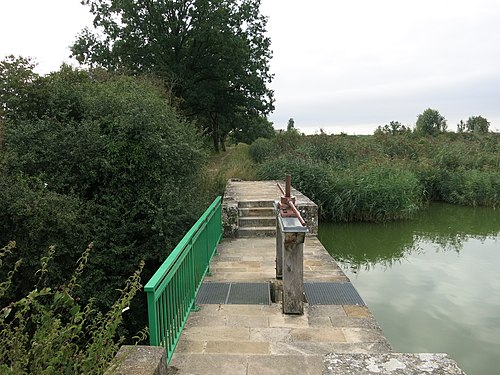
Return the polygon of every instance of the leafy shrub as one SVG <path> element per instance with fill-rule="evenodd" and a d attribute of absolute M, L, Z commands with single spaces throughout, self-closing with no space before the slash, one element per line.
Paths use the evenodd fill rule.
<path fill-rule="evenodd" d="M 466 125 L 467 131 L 470 132 L 484 133 L 488 133 L 489 128 L 490 126 L 490 122 L 485 118 L 481 116 L 471 116 L 473 117 L 469 117 L 465 125 Z"/>
<path fill-rule="evenodd" d="M 279 132 L 273 140 L 276 144 L 277 152 L 280 155 L 296 150 L 302 143 L 305 137 L 300 134 L 296 129 L 293 128 L 289 131 L 283 131 Z"/>
<path fill-rule="evenodd" d="M 205 207 L 208 200 L 202 193 L 202 171 L 206 158 L 201 136 L 193 125 L 182 119 L 168 103 L 166 96 L 155 83 L 145 79 L 91 72 L 77 71 L 65 66 L 61 71 L 44 77 L 39 77 L 22 88 L 26 93 L 11 111 L 5 124 L 5 147 L 0 179 L 6 191 L 0 191 L 1 242 L 16 240 L 24 259 L 37 259 L 40 248 L 50 241 L 62 251 L 54 260 L 54 267 L 61 267 L 61 274 L 51 273 L 49 278 L 65 277 L 68 263 L 75 259 L 82 242 L 95 241 L 94 256 L 89 260 L 88 271 L 82 278 L 82 288 L 77 292 L 84 301 L 94 297 L 98 308 L 108 308 L 116 298 L 117 290 L 141 259 L 145 261 L 144 275 L 149 278 Z M 34 265 L 28 262 L 23 265 L 25 281 L 12 291 L 24 295 L 33 281 Z M 135 326 L 142 326 L 146 319 L 145 302 L 136 298 Z M 19 187 L 22 194 L 18 197 L 15 192 Z M 27 109 L 18 113 L 17 108 Z"/>
<path fill-rule="evenodd" d="M 445 132 L 447 128 L 447 123 L 445 118 L 438 111 L 434 109 L 428 108 L 422 113 L 418 116 L 416 124 L 416 132 L 425 135 L 436 135 L 440 133 Z"/>
<path fill-rule="evenodd" d="M 258 138 L 251 144 L 250 149 L 250 154 L 253 160 L 258 163 L 262 163 L 264 161 L 268 158 L 277 154 L 275 143 L 271 140 L 266 138 Z"/>

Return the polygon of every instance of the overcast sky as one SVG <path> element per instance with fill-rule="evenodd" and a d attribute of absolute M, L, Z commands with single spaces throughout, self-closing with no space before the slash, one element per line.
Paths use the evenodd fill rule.
<path fill-rule="evenodd" d="M 413 126 L 418 114 L 429 107 L 437 109 L 448 119 L 449 128 L 455 130 L 457 121 L 479 114 L 491 121 L 493 131 L 500 128 L 500 0 L 424 0 L 414 1 L 390 0 L 352 0 L 348 1 L 318 0 L 262 0 L 262 12 L 269 17 L 268 29 L 274 54 L 271 66 L 275 77 L 272 87 L 275 91 L 276 109 L 270 118 L 278 129 L 285 127 L 289 118 L 293 117 L 298 128 L 307 133 L 313 133 L 322 128 L 330 133 L 371 134 L 376 126 L 396 120 Z M 69 47 L 82 27 L 91 24 L 91 16 L 78 0 L 0 0 L 0 56 L 12 54 L 35 57 L 39 64 L 38 72 L 46 73 L 57 69 L 63 61 L 69 62 Z"/>

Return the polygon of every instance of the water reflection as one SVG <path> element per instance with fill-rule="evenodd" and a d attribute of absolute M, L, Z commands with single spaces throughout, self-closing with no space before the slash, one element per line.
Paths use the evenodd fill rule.
<path fill-rule="evenodd" d="M 319 238 L 344 270 L 374 313 L 395 351 L 406 352 L 448 352 L 460 365 L 468 374 L 497 374 L 497 357 L 500 352 L 500 250 L 500 210 L 460 207 L 441 204 L 433 204 L 413 220 L 386 224 L 320 224 Z"/>
<path fill-rule="evenodd" d="M 462 250 L 464 242 L 472 238 L 483 241 L 489 238 L 494 238 L 500 232 L 500 211 L 492 209 L 463 207 L 444 204 L 432 204 L 411 220 L 384 224 L 358 223 L 341 224 L 335 223 L 321 223 L 318 237 L 336 260 L 355 273 L 364 270 L 369 270 L 376 265 L 387 268 L 405 261 L 410 254 L 421 254 L 424 250 L 421 243 L 430 242 L 436 246 L 435 251 L 453 251 L 458 253 Z"/>

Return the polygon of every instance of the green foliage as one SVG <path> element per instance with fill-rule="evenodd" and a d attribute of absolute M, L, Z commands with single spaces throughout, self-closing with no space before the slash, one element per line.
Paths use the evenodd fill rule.
<path fill-rule="evenodd" d="M 294 150 L 300 145 L 301 145 L 303 137 L 296 129 L 291 129 L 293 130 L 282 132 L 277 133 L 273 141 L 276 145 L 278 154 L 282 154 Z"/>
<path fill-rule="evenodd" d="M 261 138 L 271 138 L 275 136 L 275 131 L 271 122 L 270 122 L 264 117 L 256 117 L 245 120 L 244 118 L 240 119 L 242 126 L 233 126 L 233 130 L 231 132 L 231 136 L 234 143 L 242 142 L 248 144 L 252 144 L 256 139 Z"/>
<path fill-rule="evenodd" d="M 487 119 L 481 116 L 471 116 L 473 117 L 469 117 L 465 125 L 468 132 L 484 133 L 488 133 L 490 124 Z"/>
<path fill-rule="evenodd" d="M 300 136 L 292 142 L 284 142 L 280 135 L 267 143 L 270 150 L 274 146 L 278 151 L 281 144 L 283 152 L 259 159 L 257 174 L 260 179 L 282 179 L 286 173 L 292 173 L 293 185 L 320 205 L 321 216 L 329 220 L 344 221 L 385 221 L 411 217 L 427 199 L 469 205 L 498 206 L 498 176 L 500 169 L 500 140 L 497 134 L 463 134 L 447 133 L 425 138 L 413 133 L 392 134 L 380 132 L 374 136 L 357 137 L 320 134 L 309 136 Z"/>
<path fill-rule="evenodd" d="M 260 163 L 272 156 L 276 156 L 276 148 L 275 143 L 268 139 L 264 138 L 259 138 L 253 142 L 250 147 L 250 154 L 252 158 L 255 162 Z"/>
<path fill-rule="evenodd" d="M 416 124 L 416 132 L 425 135 L 435 135 L 446 131 L 447 127 L 446 119 L 438 111 L 434 109 L 428 108 L 423 113 L 418 116 Z"/>
<path fill-rule="evenodd" d="M 0 233 L 0 243 L 7 243 L 12 240 L 16 240 L 17 244 L 16 256 L 23 259 L 23 263 L 19 266 L 20 274 L 25 275 L 9 289 L 9 293 L 0 302 L 17 299 L 26 294 L 35 283 L 35 272 L 39 266 L 38 261 L 39 256 L 52 244 L 57 244 L 58 251 L 51 265 L 50 282 L 57 285 L 63 283 L 71 272 L 81 250 L 85 245 L 90 237 L 91 223 L 87 222 L 85 208 L 81 200 L 74 197 L 59 194 L 45 187 L 43 182 L 5 173 L 0 170 L 0 208 L 0 221 L 2 229 Z M 0 278 L 7 278 L 7 271 L 0 269 Z M 11 255 L 7 255 L 6 260 L 12 263 L 16 260 Z"/>
<path fill-rule="evenodd" d="M 252 126 L 252 122 L 273 110 L 273 91 L 266 87 L 273 77 L 269 70 L 269 62 L 271 57 L 270 40 L 266 35 L 267 18 L 260 14 L 260 0 L 241 0 L 237 1 L 221 0 L 169 1 L 124 0 L 119 2 L 110 0 L 84 0 L 84 4 L 89 5 L 94 21 L 95 32 L 85 28 L 72 48 L 73 54 L 80 62 L 116 71 L 124 71 L 134 74 L 152 73 L 161 78 L 179 99 L 179 103 L 187 115 L 194 116 L 212 137 L 216 151 L 231 131 Z"/>
<path fill-rule="evenodd" d="M 27 109 L 22 107 L 26 103 L 26 99 L 29 95 L 28 86 L 39 76 L 33 72 L 35 64 L 31 59 L 9 55 L 0 61 L 0 121 L 9 117 L 9 114 L 23 112 Z"/>
<path fill-rule="evenodd" d="M 457 125 L 457 132 L 459 133 L 463 133 L 466 129 L 466 124 L 462 121 L 464 120 L 460 120 L 458 124 Z"/>
<path fill-rule="evenodd" d="M 118 329 L 123 320 L 123 310 L 129 306 L 136 293 L 141 290 L 140 276 L 144 263 L 140 263 L 137 271 L 124 283 L 125 287 L 120 290 L 120 295 L 105 315 L 97 311 L 91 299 L 85 306 L 79 303 L 74 292 L 78 287 L 77 283 L 83 272 L 93 247 L 92 243 L 77 261 L 77 265 L 70 280 L 53 288 L 47 285 L 45 280 L 48 273 L 48 266 L 53 260 L 55 248 L 51 246 L 46 256 L 41 258 L 41 267 L 36 273 L 39 282 L 24 297 L 1 306 L 0 315 L 0 374 L 103 374 L 109 366 L 123 339 L 118 337 Z M 6 293 L 19 275 L 18 265 L 22 260 L 18 259 L 6 279 L 0 285 L 0 297 Z M 0 251 L 0 268 L 5 268 L 2 259 L 5 255 L 15 252 L 15 243 L 11 242 Z"/>
<path fill-rule="evenodd" d="M 0 243 L 17 240 L 19 254 L 26 260 L 22 266 L 25 279 L 11 290 L 12 298 L 26 294 L 36 271 L 34 262 L 43 247 L 55 244 L 58 250 L 51 267 L 60 269 L 60 273 L 50 272 L 50 282 L 57 283 L 69 273 L 68 268 L 75 260 L 82 243 L 95 242 L 95 255 L 89 260 L 88 271 L 82 278 L 82 287 L 77 294 L 86 301 L 95 296 L 97 308 L 109 307 L 116 298 L 116 291 L 141 259 L 146 262 L 144 274 L 149 277 L 196 219 L 208 200 L 202 187 L 204 181 L 202 175 L 206 157 L 201 136 L 193 125 L 183 120 L 169 104 L 169 97 L 156 83 L 147 79 L 113 75 L 100 71 L 80 71 L 65 66 L 60 71 L 26 84 L 23 89 L 27 94 L 17 107 L 10 109 L 5 124 L 5 142 L 0 169 Z M 133 301 L 136 309 L 135 322 L 127 322 L 127 327 L 142 327 L 146 319 L 144 301 L 137 299 Z"/>
<path fill-rule="evenodd" d="M 315 161 L 297 157 L 286 156 L 281 158 L 268 161 L 261 165 L 258 171 L 258 177 L 265 179 L 280 179 L 287 173 L 292 174 L 294 187 L 305 193 L 320 206 L 322 217 L 328 220 L 345 221 L 383 221 L 407 218 L 420 208 L 422 187 L 415 175 L 410 172 L 387 166 L 366 165 L 355 170 L 345 169 L 340 171 L 331 169 L 328 164 L 319 163 Z"/>
<path fill-rule="evenodd" d="M 463 205 L 474 206 L 500 207 L 500 172 L 496 171 L 486 171 L 474 169 L 470 170 L 461 170 L 445 173 L 442 179 L 439 180 L 439 186 L 440 194 L 446 202 Z"/>
<path fill-rule="evenodd" d="M 376 130 L 375 129 L 375 134 L 389 134 L 394 135 L 399 134 L 403 134 L 411 132 L 411 129 L 397 121 L 391 121 L 390 123 L 383 126 L 378 126 Z"/>
<path fill-rule="evenodd" d="M 204 177 L 203 188 L 207 190 L 209 196 L 216 196 L 224 194 L 227 181 L 232 178 L 251 181 L 256 179 L 256 166 L 250 155 L 250 146 L 246 144 L 240 143 L 237 145 L 229 146 L 225 153 L 213 153 L 209 159 L 209 163 Z"/>

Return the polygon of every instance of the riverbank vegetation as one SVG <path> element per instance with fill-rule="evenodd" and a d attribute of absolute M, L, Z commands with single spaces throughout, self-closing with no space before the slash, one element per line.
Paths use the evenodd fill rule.
<path fill-rule="evenodd" d="M 212 199 L 205 190 L 203 177 L 207 154 L 202 133 L 194 124 L 184 119 L 169 103 L 169 99 L 162 87 L 150 79 L 111 74 L 102 70 L 83 71 L 64 66 L 60 71 L 44 76 L 34 75 L 29 61 L 12 61 L 6 72 L 9 76 L 31 77 L 20 84 L 2 92 L 3 145 L 0 158 L 0 244 L 16 241 L 16 248 L 3 259 L 7 265 L 23 259 L 15 281 L 1 300 L 3 306 L 26 295 L 36 284 L 39 254 L 44 254 L 49 246 L 55 245 L 56 250 L 47 274 L 48 283 L 57 287 L 66 281 L 82 251 L 89 243 L 94 242 L 94 249 L 75 293 L 83 302 L 94 298 L 96 308 L 105 310 L 113 304 L 128 277 L 133 274 L 141 262 L 145 262 L 142 278 L 148 280 L 184 234 L 197 219 Z M 126 336 L 132 336 L 146 325 L 145 298 L 135 298 L 131 306 L 133 313 L 125 314 Z M 1 278 L 7 277 L 7 267 L 0 271 Z"/>
<path fill-rule="evenodd" d="M 282 132 L 272 139 L 258 139 L 252 144 L 250 152 L 257 165 L 257 177 L 261 179 L 282 179 L 285 173 L 292 173 L 294 186 L 303 192 L 320 205 L 322 217 L 327 220 L 340 221 L 382 221 L 409 218 L 429 201 L 441 201 L 460 205 L 500 207 L 500 135 L 495 133 L 476 132 L 444 133 L 442 120 L 438 129 L 429 129 L 430 135 L 421 130 L 413 132 L 405 127 L 389 126 L 385 130 L 381 128 L 372 136 L 327 135 L 323 133 L 309 136 L 301 135 L 295 130 Z M 420 129 L 427 129 L 422 120 Z M 395 127 L 402 131 L 392 131 Z"/>

